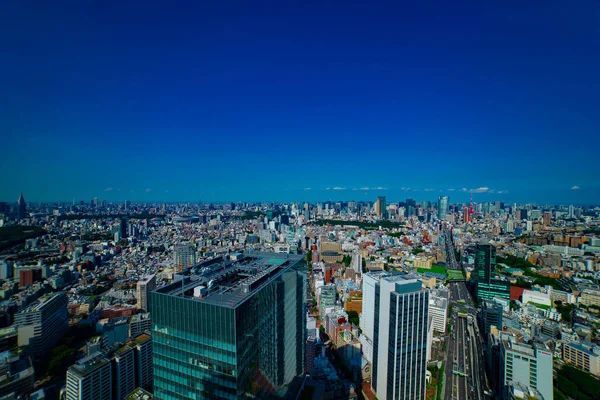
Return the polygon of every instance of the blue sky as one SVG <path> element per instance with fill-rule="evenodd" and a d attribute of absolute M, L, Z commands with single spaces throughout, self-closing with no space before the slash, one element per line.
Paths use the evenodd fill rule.
<path fill-rule="evenodd" d="M 467 191 L 478 189 L 477 199 L 528 202 L 600 203 L 600 178 L 597 165 L 600 133 L 600 2 L 596 0 L 565 1 L 365 2 L 117 2 L 71 0 L 54 2 L 4 2 L 0 14 L 0 64 L 1 200 L 15 201 L 22 190 L 27 200 L 89 200 L 94 197 L 110 200 L 204 201 L 370 199 L 383 194 L 391 200 L 436 198 L 447 193 L 455 202 L 468 199 Z"/>

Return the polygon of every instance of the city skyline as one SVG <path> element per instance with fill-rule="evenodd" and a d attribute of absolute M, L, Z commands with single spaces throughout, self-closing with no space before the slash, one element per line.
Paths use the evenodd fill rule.
<path fill-rule="evenodd" d="M 216 4 L 171 8 L 155 2 L 115 7 L 85 2 L 69 6 L 6 4 L 0 31 L 7 38 L 11 60 L 0 67 L 4 77 L 0 124 L 5 151 L 0 164 L 4 172 L 0 198 L 11 201 L 21 190 L 30 201 L 102 197 L 112 200 L 129 198 L 141 201 L 170 201 L 204 199 L 208 201 L 341 199 L 335 188 L 388 188 L 379 194 L 401 198 L 403 187 L 421 191 L 490 188 L 508 201 L 590 204 L 600 197 L 600 179 L 590 163 L 600 142 L 597 92 L 600 87 L 599 27 L 595 22 L 599 3 L 589 0 L 568 7 L 561 3 L 527 4 L 512 2 L 498 4 L 477 2 L 399 5 L 308 3 L 296 8 L 276 3 L 266 8 L 240 4 L 235 8 Z M 370 190 L 360 198 L 378 196 Z"/>

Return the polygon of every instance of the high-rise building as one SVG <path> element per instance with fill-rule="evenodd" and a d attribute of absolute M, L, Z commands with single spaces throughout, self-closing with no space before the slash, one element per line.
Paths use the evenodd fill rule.
<path fill-rule="evenodd" d="M 137 282 L 136 288 L 137 308 L 144 310 L 148 310 L 149 293 L 156 288 L 156 275 L 150 275 L 144 277 Z"/>
<path fill-rule="evenodd" d="M 431 291 L 429 301 L 429 314 L 432 319 L 432 328 L 436 331 L 442 334 L 445 334 L 447 323 L 448 302 L 449 294 L 447 289 L 436 289 Z"/>
<path fill-rule="evenodd" d="M 484 330 L 484 341 L 487 337 L 487 336 L 491 331 L 491 327 L 494 326 L 501 331 L 503 327 L 502 323 L 503 311 L 503 306 L 493 301 L 485 301 L 482 306 L 481 313 Z"/>
<path fill-rule="evenodd" d="M 135 361 L 135 368 L 136 386 L 151 391 L 153 387 L 154 374 L 153 361 L 153 344 L 152 337 L 148 334 L 144 333 L 135 337 L 126 344 L 134 349 Z"/>
<path fill-rule="evenodd" d="M 445 220 L 448 210 L 448 203 L 449 199 L 448 196 L 439 196 L 438 199 L 438 219 L 441 220 Z"/>
<path fill-rule="evenodd" d="M 235 256 L 235 260 L 226 256 L 199 264 L 197 270 L 202 274 L 187 276 L 180 281 L 159 288 L 151 293 L 150 309 L 153 321 L 154 361 L 154 394 L 157 399 L 173 398 L 184 399 L 212 398 L 235 399 L 262 395 L 280 389 L 305 371 L 306 318 L 305 303 L 306 289 L 304 263 L 302 255 L 253 252 Z"/>
<path fill-rule="evenodd" d="M 131 316 L 129 322 L 129 337 L 135 338 L 140 335 L 146 331 L 150 331 L 152 328 L 152 322 L 150 313 L 139 313 Z"/>
<path fill-rule="evenodd" d="M 387 210 L 386 197 L 384 196 L 379 196 L 376 201 L 374 206 L 376 215 L 378 217 L 384 219 L 387 217 Z"/>
<path fill-rule="evenodd" d="M 0 399 L 29 398 L 26 396 L 34 390 L 35 375 L 34 366 L 30 357 L 16 354 L 11 350 L 0 353 L 0 384 Z"/>
<path fill-rule="evenodd" d="M 19 221 L 25 218 L 26 216 L 26 203 L 23 194 L 21 193 L 17 203 L 17 220 Z"/>
<path fill-rule="evenodd" d="M 117 345 L 118 347 L 112 354 L 110 358 L 112 366 L 113 399 L 123 399 L 132 391 L 136 388 L 135 369 L 135 358 L 134 349 L 127 345 Z"/>
<path fill-rule="evenodd" d="M 180 272 L 185 269 L 192 266 L 196 263 L 196 254 L 195 249 L 192 244 L 188 243 L 180 243 L 174 245 L 173 256 L 174 267 L 177 272 Z"/>
<path fill-rule="evenodd" d="M 528 213 L 527 209 L 520 209 L 518 215 L 520 220 L 527 220 L 528 218 Z"/>
<path fill-rule="evenodd" d="M 496 259 L 496 248 L 490 244 L 478 244 L 475 259 L 475 267 L 472 275 L 476 285 L 476 297 L 478 301 L 489 300 L 498 297 L 505 299 L 510 299 L 510 283 L 508 282 L 495 279 Z"/>
<path fill-rule="evenodd" d="M 18 334 L 18 342 L 19 346 L 31 346 L 36 357 L 40 357 L 44 355 L 64 336 L 68 329 L 67 298 L 65 293 L 59 292 L 42 296 L 35 302 L 19 313 L 15 315 L 15 324 Z"/>
<path fill-rule="evenodd" d="M 124 203 L 124 205 L 125 211 L 129 211 L 129 210 L 131 206 L 131 201 L 127 200 Z"/>
<path fill-rule="evenodd" d="M 122 238 L 126 238 L 128 235 L 128 231 L 127 226 L 128 224 L 126 219 L 124 218 L 120 218 L 119 229 L 121 239 Z"/>
<path fill-rule="evenodd" d="M 66 381 L 66 400 L 112 400 L 112 374 L 111 363 L 101 352 L 97 352 L 81 359 L 68 369 Z"/>
<path fill-rule="evenodd" d="M 549 212 L 545 212 L 543 215 L 543 225 L 545 226 L 549 226 L 551 222 L 552 214 Z"/>
<path fill-rule="evenodd" d="M 504 398 L 508 398 L 507 392 L 511 385 L 517 384 L 534 389 L 540 392 L 544 400 L 553 400 L 553 358 L 552 354 L 549 350 L 533 345 L 529 345 L 517 342 L 515 337 L 507 335 L 502 335 L 500 343 L 500 382 L 504 388 Z"/>
<path fill-rule="evenodd" d="M 391 272 L 377 272 L 364 274 L 363 309 L 361 324 L 365 338 L 361 338 L 361 343 L 372 343 L 372 388 L 379 399 L 421 399 L 425 398 L 427 342 L 427 327 L 429 315 L 429 290 L 423 290 L 421 281 L 411 275 Z"/>
<path fill-rule="evenodd" d="M 575 216 L 575 209 L 573 205 L 570 205 L 568 211 L 568 218 L 574 218 Z"/>

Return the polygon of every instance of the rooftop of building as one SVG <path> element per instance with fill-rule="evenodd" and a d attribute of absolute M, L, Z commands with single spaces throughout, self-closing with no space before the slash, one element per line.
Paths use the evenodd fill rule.
<path fill-rule="evenodd" d="M 52 293 L 46 294 L 42 296 L 33 303 L 31 304 L 20 313 L 26 313 L 38 311 L 40 310 L 53 299 L 64 294 L 63 292 L 54 292 L 56 293 Z"/>
<path fill-rule="evenodd" d="M 594 356 L 600 356 L 600 347 L 592 343 L 588 342 L 583 342 L 579 343 L 565 343 L 565 345 L 583 352 L 589 355 Z"/>
<path fill-rule="evenodd" d="M 139 279 L 138 284 L 148 284 L 151 280 L 155 278 L 156 275 L 154 274 L 150 275 L 148 275 L 144 276 Z"/>
<path fill-rule="evenodd" d="M 149 400 L 153 399 L 153 395 L 149 392 L 141 388 L 136 388 L 129 394 L 125 397 L 125 400 Z"/>
<path fill-rule="evenodd" d="M 145 313 L 141 313 L 135 314 L 131 316 L 130 322 L 138 322 L 144 320 L 150 319 L 151 317 L 149 312 Z"/>
<path fill-rule="evenodd" d="M 182 272 L 183 278 L 168 285 L 158 288 L 155 292 L 206 303 L 214 305 L 234 308 L 250 297 L 262 287 L 275 279 L 290 267 L 303 262 L 303 256 L 281 253 L 247 252 L 234 260 L 226 256 L 220 256 L 189 268 Z M 194 288 L 202 288 L 202 296 L 194 296 Z"/>
<path fill-rule="evenodd" d="M 68 369 L 69 373 L 75 374 L 81 377 L 86 376 L 99 368 L 103 367 L 111 362 L 101 352 L 97 352 L 86 356 L 79 360 L 73 365 Z"/>

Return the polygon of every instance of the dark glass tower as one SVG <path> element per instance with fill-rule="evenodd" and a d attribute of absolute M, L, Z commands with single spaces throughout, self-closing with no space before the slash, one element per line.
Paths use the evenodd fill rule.
<path fill-rule="evenodd" d="M 271 253 L 249 253 L 208 261 L 185 271 L 185 279 L 163 287 L 151 293 L 150 309 L 152 313 L 154 349 L 154 394 L 157 399 L 231 399 L 245 398 L 248 394 L 258 397 L 277 391 L 304 372 L 306 331 L 305 326 L 305 276 L 303 257 Z"/>
<path fill-rule="evenodd" d="M 26 214 L 26 202 L 25 202 L 23 194 L 21 193 L 17 203 L 17 220 L 19 221 L 25 218 Z"/>
<path fill-rule="evenodd" d="M 506 299 L 510 299 L 510 283 L 495 279 L 496 259 L 496 248 L 490 244 L 478 244 L 475 259 L 475 270 L 474 270 L 476 286 L 476 297 L 478 301 L 489 300 L 495 297 L 498 297 Z"/>
<path fill-rule="evenodd" d="M 489 244 L 477 244 L 477 250 L 475 260 L 475 269 L 477 273 L 477 280 L 480 282 L 489 282 L 494 277 L 496 265 L 496 249 L 493 245 Z"/>

